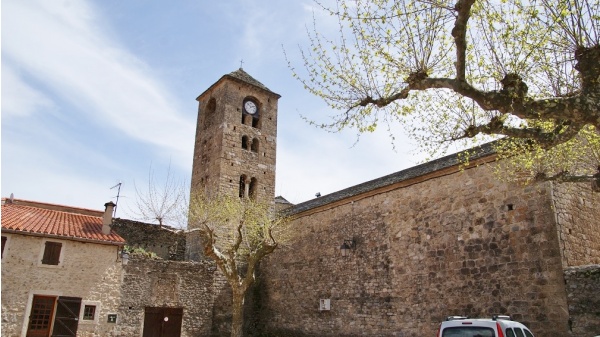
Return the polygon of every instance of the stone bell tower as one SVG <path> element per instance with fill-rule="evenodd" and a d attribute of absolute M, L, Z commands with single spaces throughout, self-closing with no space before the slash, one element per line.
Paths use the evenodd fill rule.
<path fill-rule="evenodd" d="M 279 96 L 241 69 L 223 76 L 197 98 L 199 105 L 192 172 L 191 193 L 205 193 L 209 195 L 217 193 L 234 195 L 243 198 L 254 198 L 269 201 L 273 200 L 275 191 L 276 140 L 277 134 L 277 107 Z"/>

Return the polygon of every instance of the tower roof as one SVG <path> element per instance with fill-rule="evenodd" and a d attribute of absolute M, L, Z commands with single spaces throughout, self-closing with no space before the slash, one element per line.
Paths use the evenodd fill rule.
<path fill-rule="evenodd" d="M 224 79 L 228 78 L 248 84 L 268 92 L 274 95 L 276 95 L 278 98 L 282 96 L 274 92 L 269 89 L 263 84 L 254 78 L 246 72 L 240 67 L 239 69 L 223 76 L 200 95 L 198 98 L 211 89 L 218 83 Z"/>

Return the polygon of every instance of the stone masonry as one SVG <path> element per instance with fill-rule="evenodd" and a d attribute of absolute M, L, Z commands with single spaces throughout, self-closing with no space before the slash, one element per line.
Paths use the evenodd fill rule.
<path fill-rule="evenodd" d="M 591 266 L 571 267 L 565 271 L 565 280 L 568 293 L 567 302 L 568 300 L 570 318 L 569 323 L 574 336 L 595 336 L 600 334 L 600 265 Z"/>
<path fill-rule="evenodd" d="M 113 220 L 112 229 L 118 234 L 126 240 L 128 249 L 140 248 L 154 253 L 159 257 L 166 260 L 181 261 L 185 260 L 186 241 L 186 237 L 183 230 L 179 230 L 166 226 L 161 227 L 157 225 L 153 225 L 131 220 L 117 218 Z"/>
<path fill-rule="evenodd" d="M 448 315 L 466 315 L 474 317 L 490 317 L 494 314 L 509 314 L 530 327 L 539 336 L 569 336 L 569 318 L 561 252 L 553 203 L 553 185 L 547 183 L 524 187 L 499 181 L 489 166 L 479 166 L 461 171 L 447 162 L 450 156 L 429 164 L 430 173 L 423 172 L 419 166 L 292 207 L 289 212 L 294 216 L 295 238 L 289 247 L 278 250 L 263 263 L 263 320 L 268 332 L 281 336 L 434 336 L 440 323 Z M 349 257 L 343 258 L 338 248 L 345 240 L 354 240 L 356 244 Z M 319 311 L 319 299 L 330 299 L 331 310 Z M 600 225 L 595 221 L 587 224 L 591 232 Z M 597 251 L 589 250 L 590 259 L 598 259 Z M 571 200 L 565 191 L 560 200 Z"/>
<path fill-rule="evenodd" d="M 84 304 L 90 303 L 98 306 L 97 321 L 81 321 L 78 328 L 77 336 L 110 336 L 115 325 L 106 321 L 107 315 L 117 313 L 121 299 L 120 288 L 123 271 L 121 264 L 117 260 L 119 246 L 55 239 L 51 240 L 63 243 L 63 252 L 64 260 L 57 266 L 41 265 L 39 259 L 45 238 L 28 235 L 10 234 L 2 234 L 10 237 L 6 253 L 10 254 L 10 258 L 3 257 L 2 268 L 2 336 L 25 336 L 32 295 L 66 296 L 81 297 Z"/>
<path fill-rule="evenodd" d="M 219 283 L 214 280 L 215 270 L 214 264 L 207 262 L 185 262 L 167 261 L 160 259 L 148 259 L 134 254 L 125 268 L 125 275 L 120 286 L 121 298 L 119 309 L 119 315 L 121 319 L 115 331 L 114 336 L 141 336 L 144 319 L 145 307 L 152 307 L 183 308 L 183 318 L 181 332 L 181 337 L 211 336 L 212 324 L 212 312 L 216 294 L 214 287 Z"/>
<path fill-rule="evenodd" d="M 600 264 L 600 193 L 592 191 L 588 183 L 582 183 L 576 184 L 570 183 L 568 184 L 555 184 L 553 191 L 553 205 L 556 212 L 556 221 L 564 267 L 578 266 L 596 264 Z"/>
<path fill-rule="evenodd" d="M 213 192 L 218 191 L 225 194 L 238 195 L 241 175 L 245 175 L 249 182 L 253 177 L 257 182 L 256 197 L 260 199 L 271 199 L 274 195 L 277 125 L 277 102 L 280 96 L 270 90 L 240 69 L 230 74 L 225 75 L 197 98 L 199 105 L 191 187 L 193 193 L 204 190 Z M 258 121 L 257 125 L 247 122 L 248 115 L 243 114 L 243 103 L 250 98 L 258 107 Z M 256 140 L 257 146 L 244 148 L 243 139 L 250 141 Z"/>

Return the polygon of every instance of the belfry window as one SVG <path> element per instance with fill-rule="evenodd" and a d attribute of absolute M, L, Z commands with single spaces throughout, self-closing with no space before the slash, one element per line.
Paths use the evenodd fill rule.
<path fill-rule="evenodd" d="M 239 196 L 240 198 L 244 198 L 246 195 L 246 179 L 247 181 L 246 175 L 242 175 L 241 177 L 240 175 L 239 188 Z"/>
<path fill-rule="evenodd" d="M 249 198 L 254 199 L 256 198 L 257 184 L 257 179 L 255 178 L 251 178 L 249 186 L 249 192 L 248 194 Z"/>
<path fill-rule="evenodd" d="M 251 151 L 257 153 L 258 153 L 259 149 L 259 140 L 256 138 L 255 137 L 252 141 L 251 147 Z"/>
<path fill-rule="evenodd" d="M 215 98 L 211 98 L 207 104 L 205 109 L 204 110 L 204 126 L 203 124 L 204 129 L 206 129 L 213 125 L 214 123 L 216 107 L 216 100 Z"/>
<path fill-rule="evenodd" d="M 244 136 L 246 135 L 242 136 L 242 148 L 246 150 L 248 150 L 250 146 L 249 145 L 249 140 L 248 136 Z"/>
<path fill-rule="evenodd" d="M 260 113 L 259 104 L 255 100 L 250 98 L 245 98 L 242 104 L 242 124 L 251 126 L 255 128 L 260 128 Z"/>

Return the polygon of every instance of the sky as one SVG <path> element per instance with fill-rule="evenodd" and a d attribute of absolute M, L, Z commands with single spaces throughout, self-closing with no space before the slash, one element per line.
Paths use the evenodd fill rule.
<path fill-rule="evenodd" d="M 279 94 L 276 178 L 276 193 L 295 204 L 314 198 L 317 192 L 324 195 L 422 163 L 425 157 L 412 142 L 403 137 L 401 128 L 394 129 L 395 144 L 384 128 L 356 139 L 356 130 L 333 133 L 309 125 L 301 116 L 324 122 L 339 111 L 329 109 L 321 99 L 309 93 L 292 75 L 288 61 L 297 69 L 303 69 L 299 48 L 308 48 L 307 26 L 310 30 L 314 19 L 320 32 L 336 37 L 336 21 L 316 7 L 311 0 L 180 0 L 174 1 L 107 0 L 1 0 L 1 195 L 8 198 L 12 192 L 15 198 L 102 210 L 106 201 L 116 201 L 117 188 L 110 188 L 121 182 L 117 217 L 135 218 L 135 187 L 143 192 L 152 169 L 155 181 L 160 182 L 168 173 L 177 180 L 189 184 L 198 107 L 196 97 L 223 76 L 241 67 L 271 90 Z"/>

